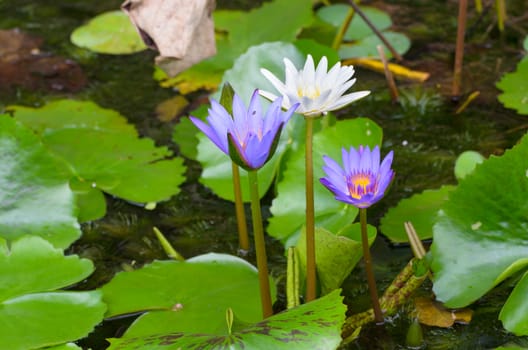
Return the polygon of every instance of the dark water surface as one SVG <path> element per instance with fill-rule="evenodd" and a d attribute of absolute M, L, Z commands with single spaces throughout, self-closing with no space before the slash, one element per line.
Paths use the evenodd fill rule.
<path fill-rule="evenodd" d="M 412 39 L 412 48 L 405 56 L 405 66 L 430 72 L 432 77 L 424 84 L 399 82 L 402 106 L 392 106 L 383 76 L 358 67 L 356 90 L 372 90 L 369 97 L 338 113 L 338 117 L 366 116 L 377 122 L 384 130 L 383 150 L 393 149 L 395 153 L 394 167 L 397 175 L 388 197 L 371 210 L 369 219 L 375 226 L 383 214 L 401 199 L 427 189 L 455 183 L 453 168 L 457 155 L 466 150 L 476 150 L 484 155 L 499 154 L 514 144 L 525 132 L 526 118 L 502 107 L 496 98 L 498 92 L 493 86 L 503 74 L 514 69 L 521 56 L 521 41 L 528 31 L 527 21 L 518 21 L 501 35 L 493 24 L 493 11 L 489 10 L 479 19 L 471 10 L 461 98 L 478 89 L 482 94 L 460 116 L 453 113 L 457 106 L 449 96 L 455 43 L 457 2 L 440 0 L 364 1 L 389 11 L 392 17 L 395 30 L 406 33 Z M 87 86 L 74 93 L 53 89 L 0 88 L 0 107 L 15 104 L 39 106 L 50 100 L 68 97 L 94 101 L 103 107 L 117 110 L 135 124 L 142 135 L 154 138 L 159 145 L 167 145 L 177 152 L 179 147 L 170 141 L 174 122 L 164 123 L 156 119 L 154 111 L 156 106 L 177 93 L 160 87 L 152 78 L 153 51 L 123 56 L 98 55 L 75 47 L 69 42 L 69 35 L 78 26 L 101 12 L 118 8 L 121 1 L 56 0 L 52 1 L 0 0 L 0 29 L 17 28 L 45 39 L 41 50 L 57 56 L 63 56 L 79 63 L 87 78 Z M 151 231 L 156 225 L 185 257 L 211 252 L 237 253 L 236 223 L 232 204 L 221 200 L 197 182 L 200 172 L 198 163 L 187 160 L 187 179 L 179 195 L 150 212 L 108 197 L 108 214 L 104 219 L 83 225 L 84 236 L 69 251 L 94 260 L 96 273 L 79 288 L 91 289 L 104 284 L 127 265 L 138 266 L 156 259 L 164 259 L 165 255 Z M 427 349 L 490 349 L 516 338 L 504 331 L 497 318 L 502 302 L 511 290 L 506 287 L 487 296 L 471 307 L 476 311 L 470 325 L 456 325 L 448 330 L 423 326 Z M 367 327 L 360 339 L 346 347 L 352 349 L 404 349 L 406 331 L 412 320 L 402 311 L 385 328 Z M 381 235 L 373 246 L 375 269 L 381 291 L 412 256 L 409 247 L 391 247 Z M 363 310 L 369 302 L 361 263 L 343 285 L 345 298 L 352 312 Z M 108 321 L 82 342 L 83 346 L 104 349 L 104 338 L 118 336 L 128 321 Z M 271 273 L 281 280 L 285 272 L 285 260 L 281 243 L 268 239 Z M 508 6 L 512 22 L 524 13 L 527 4 L 522 0 L 510 0 Z M 246 8 L 257 5 L 260 1 L 218 1 L 218 6 L 225 8 Z M 190 96 L 195 101 L 207 100 L 206 94 L 198 92 Z M 268 195 L 262 203 L 266 214 L 272 198 Z M 420 293 L 426 295 L 431 292 L 429 284 Z M 248 259 L 254 263 L 254 257 L 251 253 Z"/>

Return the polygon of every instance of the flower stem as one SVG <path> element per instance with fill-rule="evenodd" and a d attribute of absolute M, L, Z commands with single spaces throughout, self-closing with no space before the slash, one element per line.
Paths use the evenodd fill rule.
<path fill-rule="evenodd" d="M 366 268 L 368 285 L 372 303 L 374 312 L 374 316 L 376 323 L 383 323 L 383 317 L 379 301 L 376 284 L 373 271 L 372 262 L 369 246 L 367 230 L 367 217 L 366 208 L 359 208 L 360 216 L 361 232 L 363 251 L 364 259 Z"/>
<path fill-rule="evenodd" d="M 269 283 L 268 269 L 263 228 L 259 194 L 258 189 L 258 178 L 256 169 L 248 171 L 251 200 L 252 219 L 254 235 L 258 271 L 263 317 L 266 318 L 273 314 Z"/>
<path fill-rule="evenodd" d="M 354 16 L 355 12 L 353 8 L 350 8 L 342 24 L 333 40 L 332 47 L 333 49 L 338 50 L 343 40 L 343 38 L 345 34 L 348 29 L 351 22 Z"/>
<path fill-rule="evenodd" d="M 305 152 L 305 165 L 306 187 L 306 269 L 306 301 L 310 301 L 316 299 L 316 274 L 315 239 L 314 199 L 313 176 L 313 118 L 305 117 L 306 123 Z"/>
<path fill-rule="evenodd" d="M 239 241 L 239 248 L 245 252 L 249 251 L 249 241 L 245 214 L 240 181 L 240 174 L 238 165 L 232 162 L 232 168 L 233 182 L 235 205 L 237 222 Z"/>

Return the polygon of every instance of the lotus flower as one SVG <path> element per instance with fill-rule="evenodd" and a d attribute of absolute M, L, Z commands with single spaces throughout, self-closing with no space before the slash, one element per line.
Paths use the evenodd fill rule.
<path fill-rule="evenodd" d="M 392 151 L 384 158 L 380 166 L 380 151 L 378 145 L 371 151 L 369 147 L 360 146 L 358 151 L 351 146 L 349 153 L 343 147 L 342 151 L 343 169 L 338 163 L 328 156 L 323 156 L 326 165 L 322 167 L 327 176 L 322 178 L 319 181 L 335 195 L 335 199 L 355 206 L 359 208 L 367 208 L 381 199 L 385 193 L 394 176 L 394 172 L 391 168 L 393 157 Z"/>
<path fill-rule="evenodd" d="M 302 114 L 307 117 L 315 117 L 328 112 L 339 109 L 352 102 L 368 95 L 371 91 L 363 91 L 355 92 L 344 95 L 343 94 L 355 83 L 356 79 L 351 79 L 354 74 L 354 70 L 352 66 L 341 66 L 340 62 L 336 63 L 327 73 L 328 62 L 326 57 L 322 58 L 315 69 L 312 56 L 308 55 L 304 68 L 298 71 L 292 62 L 286 58 L 284 59 L 285 67 L 285 82 L 280 81 L 276 76 L 269 71 L 262 68 L 261 72 L 273 85 L 283 97 L 282 108 L 287 109 L 298 102 L 300 105 L 296 112 Z M 260 94 L 264 97 L 272 101 L 278 98 L 275 94 L 261 90 Z"/>
<path fill-rule="evenodd" d="M 278 99 L 269 106 L 267 113 L 263 116 L 258 90 L 253 93 L 248 109 L 238 95 L 234 94 L 232 107 L 233 113 L 232 117 L 223 106 L 211 98 L 211 108 L 208 110 L 209 114 L 206 119 L 208 123 L 204 123 L 200 119 L 190 116 L 191 121 L 223 152 L 231 157 L 235 163 L 247 170 L 253 170 L 261 168 L 274 154 L 282 128 L 299 105 L 295 104 L 285 112 L 281 111 L 282 99 Z"/>

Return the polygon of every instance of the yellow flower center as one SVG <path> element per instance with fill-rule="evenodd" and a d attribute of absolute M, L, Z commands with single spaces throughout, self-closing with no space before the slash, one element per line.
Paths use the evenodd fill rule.
<path fill-rule="evenodd" d="M 354 175 L 350 180 L 349 185 L 349 192 L 351 197 L 355 199 L 360 199 L 367 192 L 367 188 L 371 183 L 371 177 L 367 174 L 362 173 Z"/>
<path fill-rule="evenodd" d="M 315 88 L 309 88 L 305 90 L 301 88 L 298 88 L 298 96 L 301 97 L 308 97 L 312 99 L 314 99 L 320 96 L 320 91 L 317 87 Z"/>

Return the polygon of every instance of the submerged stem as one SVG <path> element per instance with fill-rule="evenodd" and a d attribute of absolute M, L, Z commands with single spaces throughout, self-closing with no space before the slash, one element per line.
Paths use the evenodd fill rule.
<path fill-rule="evenodd" d="M 240 181 L 240 174 L 238 165 L 233 162 L 232 163 L 233 186 L 234 192 L 235 206 L 237 222 L 238 233 L 239 239 L 239 248 L 245 252 L 249 251 L 249 241 L 247 227 L 246 218 L 245 214 L 241 188 Z"/>
<path fill-rule="evenodd" d="M 248 171 L 251 200 L 252 219 L 254 235 L 259 281 L 263 317 L 266 318 L 273 314 L 269 282 L 269 278 L 265 245 L 263 226 L 258 187 L 258 181 L 257 170 L 252 170 Z"/>
<path fill-rule="evenodd" d="M 316 267 L 315 244 L 314 194 L 313 183 L 313 118 L 306 117 L 305 157 L 306 195 L 306 269 L 306 301 L 310 301 L 316 299 Z"/>
<path fill-rule="evenodd" d="M 367 230 L 367 217 L 366 208 L 359 208 L 360 215 L 361 233 L 364 259 L 366 268 L 368 285 L 374 312 L 374 316 L 376 323 L 383 323 L 383 317 L 379 301 L 377 290 L 376 283 L 373 271 L 372 262 L 369 246 Z"/>

